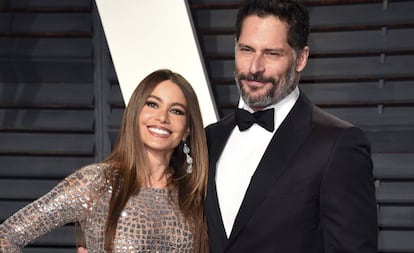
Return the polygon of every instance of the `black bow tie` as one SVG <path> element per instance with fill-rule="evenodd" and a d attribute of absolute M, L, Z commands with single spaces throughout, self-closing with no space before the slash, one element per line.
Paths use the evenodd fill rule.
<path fill-rule="evenodd" d="M 235 119 L 240 131 L 243 131 L 249 128 L 255 123 L 256 123 L 264 128 L 269 132 L 273 132 L 274 128 L 274 110 L 273 108 L 262 111 L 258 111 L 254 113 L 251 113 L 245 110 L 237 108 L 235 114 Z"/>

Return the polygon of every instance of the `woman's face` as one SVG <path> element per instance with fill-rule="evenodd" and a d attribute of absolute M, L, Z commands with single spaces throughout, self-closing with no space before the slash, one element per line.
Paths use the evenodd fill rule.
<path fill-rule="evenodd" d="M 180 141 L 186 139 L 190 131 L 189 126 L 187 125 L 189 114 L 188 116 L 187 102 L 181 90 L 176 84 L 169 80 L 167 80 L 158 84 L 146 100 L 146 102 L 139 116 L 140 135 L 147 150 L 154 152 L 159 152 L 167 154 L 172 154 L 173 150 L 179 145 Z"/>

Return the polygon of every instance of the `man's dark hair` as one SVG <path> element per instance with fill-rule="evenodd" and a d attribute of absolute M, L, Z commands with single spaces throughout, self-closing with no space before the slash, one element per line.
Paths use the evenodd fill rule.
<path fill-rule="evenodd" d="M 239 39 L 243 23 L 246 17 L 252 15 L 256 15 L 260 17 L 273 16 L 277 17 L 282 21 L 287 22 L 289 26 L 288 37 L 288 44 L 298 52 L 308 45 L 309 29 L 309 15 L 307 9 L 301 4 L 293 0 L 245 0 L 241 2 L 236 21 L 236 40 Z"/>

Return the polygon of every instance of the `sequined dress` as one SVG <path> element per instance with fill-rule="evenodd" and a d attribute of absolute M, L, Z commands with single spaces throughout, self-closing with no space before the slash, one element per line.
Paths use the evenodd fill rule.
<path fill-rule="evenodd" d="M 0 225 L 0 252 L 22 252 L 22 248 L 33 240 L 58 227 L 71 222 L 80 222 L 85 233 L 85 240 L 89 253 L 105 252 L 103 247 L 104 239 L 104 228 L 107 215 L 111 191 L 105 175 L 105 165 L 99 164 L 94 164 L 82 168 L 66 178 L 47 194 L 39 199 L 20 210 Z M 168 190 L 142 187 L 138 195 L 132 196 L 121 214 L 116 231 L 113 252 L 193 252 L 193 236 L 178 207 L 171 200 Z M 171 196 L 176 198 L 178 194 L 174 193 Z"/>

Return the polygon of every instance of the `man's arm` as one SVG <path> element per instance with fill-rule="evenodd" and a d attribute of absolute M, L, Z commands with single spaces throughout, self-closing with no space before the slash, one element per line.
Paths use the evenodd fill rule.
<path fill-rule="evenodd" d="M 374 181 L 372 172 L 373 170 L 369 143 L 364 133 L 359 128 L 347 128 L 337 140 L 332 152 L 322 180 L 320 201 L 321 217 L 326 253 L 346 252 L 353 253 L 373 253 L 377 252 L 377 241 L 378 235 L 376 202 Z"/>

